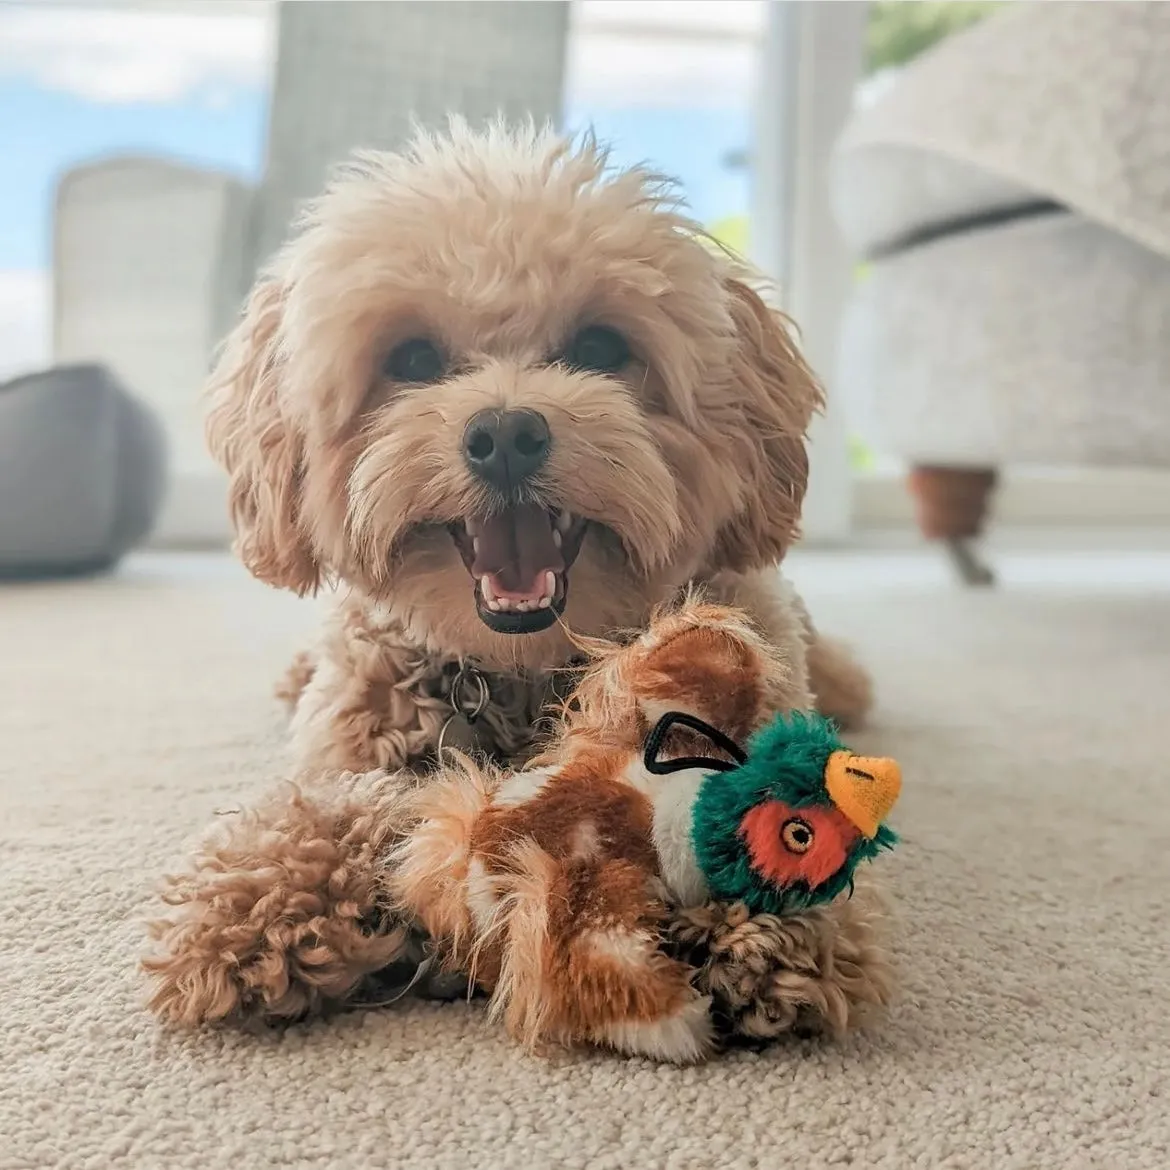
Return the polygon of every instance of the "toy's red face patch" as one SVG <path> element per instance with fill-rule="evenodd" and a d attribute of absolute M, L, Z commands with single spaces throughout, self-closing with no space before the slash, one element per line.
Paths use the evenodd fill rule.
<path fill-rule="evenodd" d="M 803 880 L 811 889 L 821 885 L 845 863 L 849 850 L 858 837 L 858 830 L 835 807 L 815 806 L 794 809 L 780 801 L 770 801 L 750 809 L 741 822 L 740 833 L 748 850 L 752 866 L 762 878 L 779 886 L 785 886 Z"/>

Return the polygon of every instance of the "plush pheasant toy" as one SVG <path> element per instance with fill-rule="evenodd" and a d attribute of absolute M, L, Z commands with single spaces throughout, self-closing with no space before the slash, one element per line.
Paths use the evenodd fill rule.
<path fill-rule="evenodd" d="M 391 859 L 389 884 L 395 904 L 432 939 L 450 967 L 471 973 L 514 1035 L 534 1050 L 549 1043 L 598 1043 L 633 1054 L 682 1063 L 701 1059 L 715 1049 L 719 1016 L 739 1009 L 709 981 L 720 970 L 766 1025 L 778 996 L 766 988 L 768 964 L 752 969 L 733 959 L 675 955 L 675 944 L 689 951 L 692 940 L 670 931 L 686 910 L 743 903 L 754 913 L 785 913 L 832 900 L 850 886 L 856 865 L 894 843 L 894 834 L 881 823 L 898 794 L 901 776 L 894 761 L 860 758 L 841 746 L 831 724 L 813 714 L 771 715 L 789 667 L 741 612 L 691 599 L 654 619 L 643 634 L 624 643 L 596 644 L 561 723 L 538 758 L 519 771 L 502 771 L 471 757 L 447 752 L 441 770 L 416 792 L 411 826 Z M 743 1034 L 761 1035 L 759 1023 Z"/>
<path fill-rule="evenodd" d="M 644 760 L 647 770 L 660 776 L 676 773 L 677 797 L 656 807 L 655 837 L 666 884 L 691 903 L 705 896 L 745 903 L 752 913 L 786 913 L 831 900 L 851 885 L 857 864 L 893 846 L 898 838 L 883 822 L 900 793 L 900 766 L 893 759 L 858 757 L 841 744 L 831 723 L 813 712 L 779 715 L 753 738 L 747 754 L 719 730 L 690 715 L 671 711 L 659 720 L 647 741 Z M 681 726 L 708 740 L 722 755 L 658 758 L 672 731 Z"/>

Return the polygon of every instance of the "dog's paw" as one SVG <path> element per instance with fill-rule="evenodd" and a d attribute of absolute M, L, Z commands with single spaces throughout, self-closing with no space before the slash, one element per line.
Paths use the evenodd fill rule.
<path fill-rule="evenodd" d="M 357 918 L 319 891 L 299 890 L 292 898 L 258 891 L 253 874 L 227 873 L 207 885 L 192 883 L 179 895 L 183 900 L 172 914 L 149 924 L 158 948 L 142 962 L 153 983 L 148 1007 L 165 1021 L 183 1027 L 246 1019 L 291 1020 L 346 1000 L 370 972 L 381 970 L 401 957 L 408 937 L 404 925 L 386 930 L 370 919 Z"/>
<path fill-rule="evenodd" d="M 722 1044 L 768 1042 L 784 1035 L 823 1033 L 840 1036 L 865 1023 L 891 1003 L 895 990 L 895 976 L 888 946 L 884 907 L 876 892 L 859 889 L 856 896 L 787 916 L 749 915 L 744 905 L 715 903 L 678 912 L 669 929 L 671 952 L 698 968 L 696 986 L 715 997 L 714 1016 Z"/>
<path fill-rule="evenodd" d="M 379 903 L 382 858 L 391 826 L 386 808 L 373 799 L 370 804 L 311 800 L 294 791 L 288 800 L 263 814 L 241 814 L 199 852 L 188 872 L 166 879 L 161 897 L 169 909 L 147 927 L 157 947 L 142 963 L 153 983 L 148 1007 L 166 1021 L 185 1027 L 226 1020 L 295 1018 L 348 998 L 366 976 L 403 957 L 409 942 L 408 925 L 389 916 Z"/>

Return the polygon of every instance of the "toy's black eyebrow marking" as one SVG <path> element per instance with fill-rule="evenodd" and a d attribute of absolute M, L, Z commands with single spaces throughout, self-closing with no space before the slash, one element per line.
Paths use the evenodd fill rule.
<path fill-rule="evenodd" d="M 845 771 L 847 774 L 859 777 L 872 782 L 876 779 L 873 775 L 860 769 L 852 767 L 846 767 Z"/>
<path fill-rule="evenodd" d="M 644 765 L 651 774 L 666 775 L 679 771 L 700 767 L 717 772 L 729 771 L 743 764 L 747 757 L 742 748 L 722 732 L 704 721 L 686 713 L 674 711 L 662 716 L 647 737 L 643 758 Z M 687 727 L 706 737 L 717 747 L 731 756 L 734 762 L 712 757 L 694 756 L 664 761 L 657 759 L 671 728 L 678 725 Z"/>

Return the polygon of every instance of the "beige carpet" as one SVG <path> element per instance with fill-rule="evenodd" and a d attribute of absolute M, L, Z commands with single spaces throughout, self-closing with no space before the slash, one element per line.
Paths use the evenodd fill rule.
<path fill-rule="evenodd" d="M 311 608 L 265 591 L 217 561 L 141 559 L 117 580 L 0 589 L 0 1168 L 243 1168 L 492 1167 L 687 1168 L 948 1167 L 1166 1170 L 1170 1155 L 1170 570 L 1141 580 L 1054 581 L 1026 573 L 994 594 L 970 594 L 877 560 L 826 558 L 797 563 L 819 618 L 857 641 L 880 674 L 882 705 L 876 728 L 856 742 L 900 755 L 908 779 L 896 820 L 906 841 L 886 867 L 902 898 L 899 949 L 906 995 L 881 1030 L 843 1045 L 797 1043 L 683 1072 L 594 1054 L 543 1062 L 521 1056 L 468 1005 L 383 1010 L 257 1037 L 223 1032 L 178 1038 L 160 1032 L 140 1008 L 138 920 L 153 877 L 212 814 L 273 773 L 280 730 L 268 684 L 313 617 Z"/>

